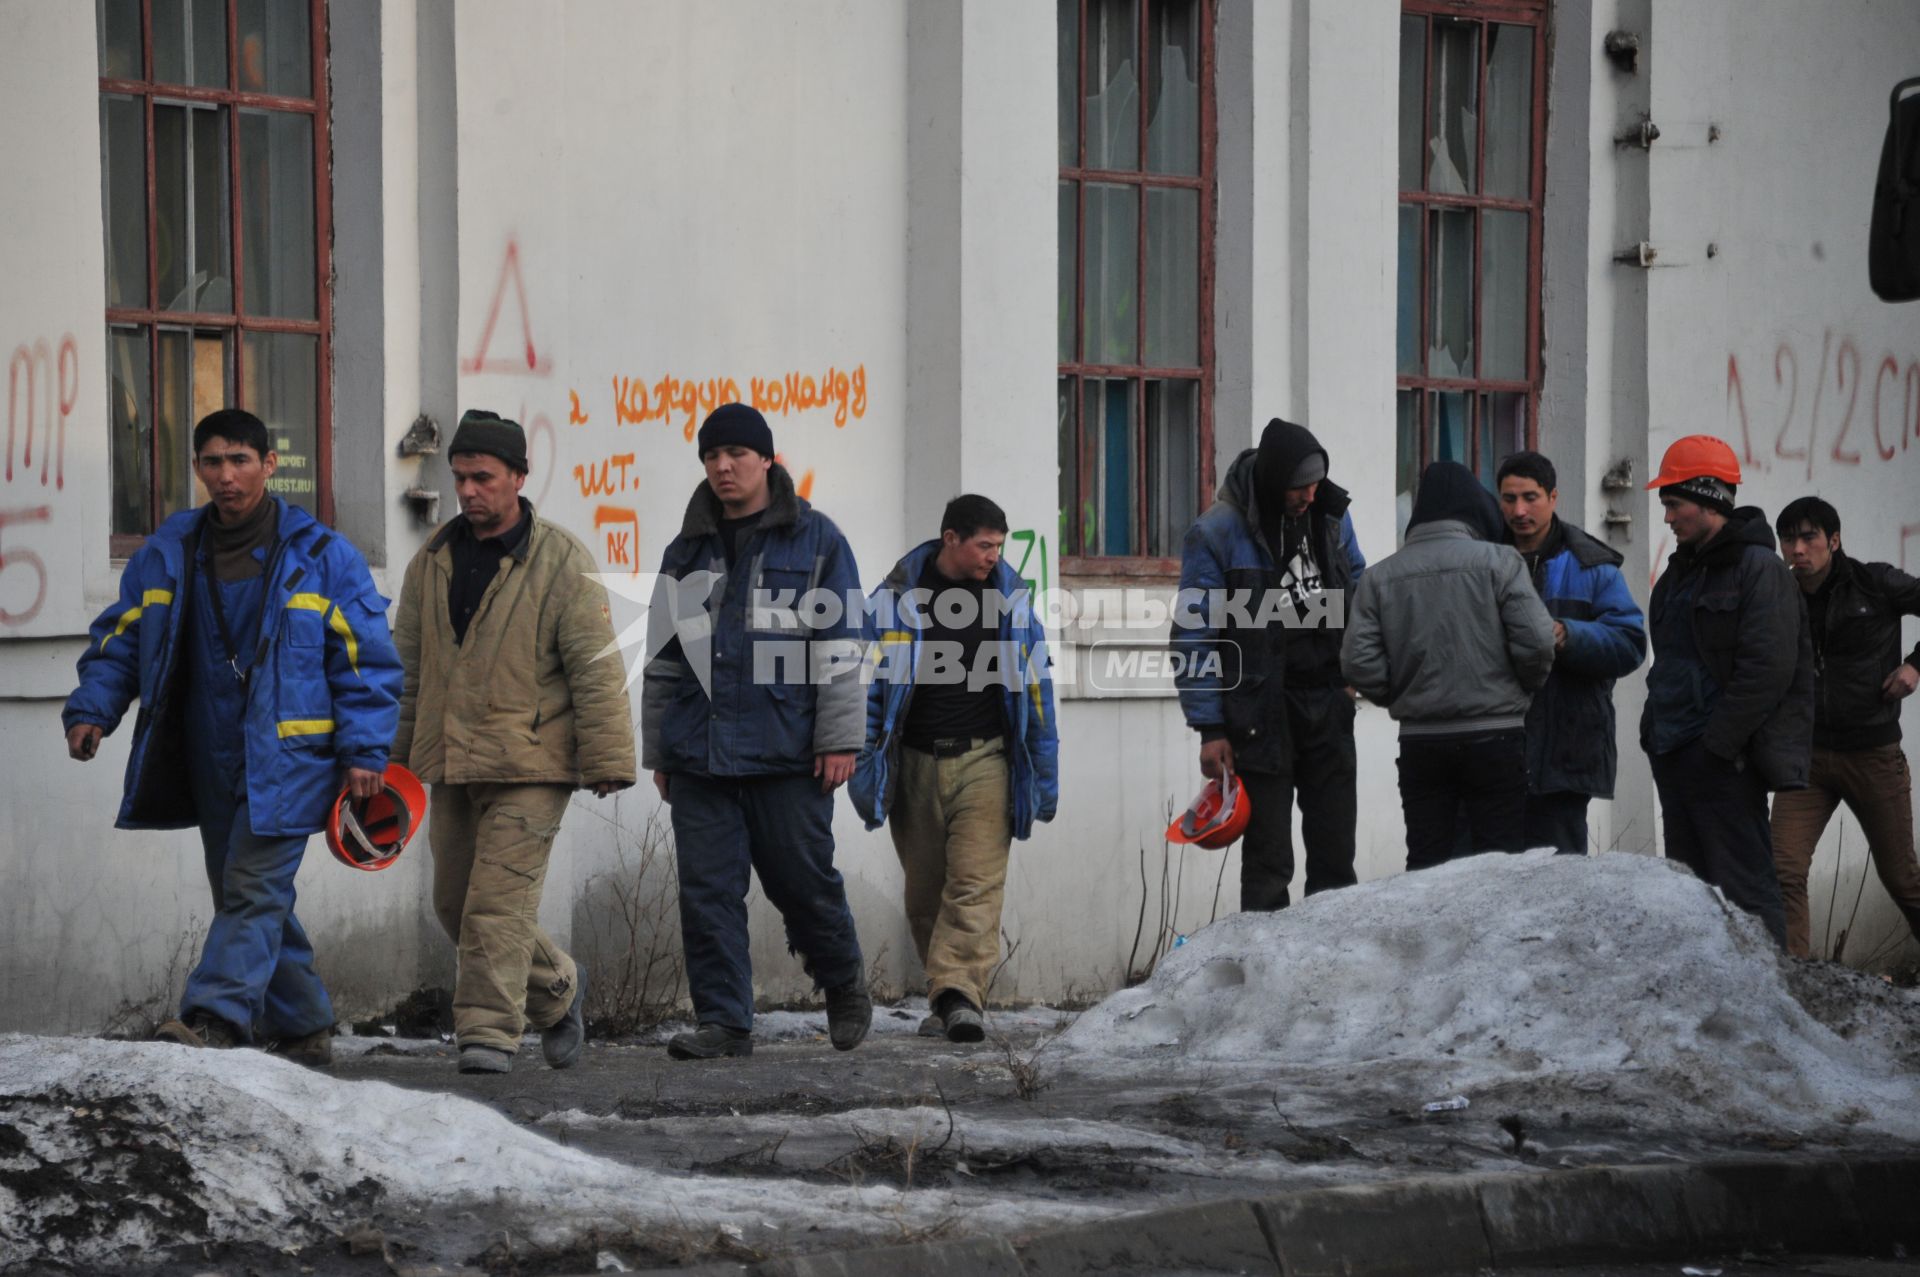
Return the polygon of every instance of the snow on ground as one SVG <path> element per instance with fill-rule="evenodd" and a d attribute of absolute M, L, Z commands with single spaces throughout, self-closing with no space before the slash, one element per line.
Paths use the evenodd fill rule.
<path fill-rule="evenodd" d="M 368 1082 L 341 1082 L 253 1051 L 197 1051 L 166 1044 L 0 1036 L 0 1270 L 37 1261 L 101 1266 L 202 1240 L 293 1246 L 315 1239 L 376 1197 L 384 1206 L 430 1210 L 483 1209 L 494 1229 L 512 1223 L 537 1242 L 559 1242 L 586 1229 L 711 1228 L 752 1219 L 766 1233 L 830 1218 L 842 1229 L 880 1233 L 940 1225 L 950 1215 L 948 1195 L 936 1192 L 696 1179 L 631 1168 L 560 1145 L 473 1101 Z M 979 1207 L 968 1222 L 982 1229 L 1017 1228 L 1029 1217 L 1020 1202 Z M 1112 1209 L 1050 1204 L 1048 1220 L 1096 1217 Z"/>
<path fill-rule="evenodd" d="M 1117 993 L 1083 1015 L 1052 1047 L 1060 1068 L 1137 1076 L 1183 1070 L 1337 1078 L 1414 1103 L 1459 1094 L 1588 1110 L 1632 1108 L 1637 1120 L 1689 1129 L 1784 1129 L 1806 1134 L 1852 1130 L 1920 1140 L 1920 1000 L 1863 976 L 1786 960 L 1755 921 L 1684 870 L 1664 860 L 1623 853 L 1578 858 L 1541 853 L 1483 856 L 1317 896 L 1279 914 L 1236 914 L 1196 935 L 1166 958 L 1146 984 Z"/>
<path fill-rule="evenodd" d="M 1756 923 L 1684 871 L 1657 859 L 1622 854 L 1585 858 L 1487 856 L 1321 895 L 1277 915 L 1233 915 L 1171 952 L 1147 984 L 1115 994 L 1030 1054 L 1058 1083 L 1040 1104 L 985 1093 L 949 1112 L 925 1103 L 927 1066 L 905 1064 L 851 1112 L 761 1111 L 627 1121 L 568 1109 L 542 1118 L 543 1135 L 467 1098 L 314 1074 L 260 1053 L 67 1038 L 0 1037 L 0 1266 L 55 1263 L 98 1269 L 203 1240 L 296 1248 L 379 1212 L 442 1221 L 458 1247 L 501 1228 L 550 1247 L 598 1230 L 714 1230 L 748 1223 L 748 1245 L 817 1229 L 894 1238 L 919 1230 L 1013 1233 L 1261 1183 L 1340 1182 L 1405 1174 L 1457 1142 L 1469 1156 L 1436 1163 L 1459 1170 L 1512 1159 L 1496 1144 L 1418 1122 L 1420 1102 L 1464 1094 L 1476 1132 L 1503 1111 L 1560 1123 L 1543 1165 L 1576 1164 L 1621 1131 L 1627 1157 L 1664 1156 L 1735 1146 L 1768 1131 L 1827 1146 L 1920 1141 L 1920 997 L 1834 966 L 1783 959 Z M 802 1053 L 826 1028 L 819 1011 L 763 1014 L 756 1036 Z M 996 1027 L 1043 1041 L 1066 1017 L 1044 1008 L 995 1015 Z M 912 1033 L 923 1010 L 879 1009 L 876 1033 Z M 405 1040 L 339 1038 L 337 1051 L 412 1052 Z M 646 1154 L 621 1163 L 561 1143 L 573 1133 L 582 1145 Z M 1053 1165 L 1087 1172 L 1057 1186 Z M 1129 1202 L 1098 1186 L 1133 1185 Z"/>

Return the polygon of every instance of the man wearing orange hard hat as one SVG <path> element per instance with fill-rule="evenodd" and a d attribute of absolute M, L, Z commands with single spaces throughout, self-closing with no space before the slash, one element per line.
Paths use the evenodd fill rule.
<path fill-rule="evenodd" d="M 1810 771 L 1814 675 L 1809 628 L 1797 586 L 1775 549 L 1774 533 L 1761 510 L 1734 506 L 1742 471 L 1731 447 L 1713 436 L 1691 435 L 1671 444 L 1653 481 L 1677 546 L 1653 591 L 1648 615 L 1653 658 L 1641 724 L 1641 744 L 1649 755 L 1660 800 L 1667 853 L 1761 921 L 1779 944 L 1786 946 L 1785 910 L 1774 870 L 1767 802 L 1769 791 L 1805 788 Z"/>

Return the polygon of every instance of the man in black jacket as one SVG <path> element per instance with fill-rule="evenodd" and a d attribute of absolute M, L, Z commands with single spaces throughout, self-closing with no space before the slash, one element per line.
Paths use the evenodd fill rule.
<path fill-rule="evenodd" d="M 1297 796 L 1302 816 L 1307 894 L 1355 883 L 1356 769 L 1353 704 L 1339 666 L 1348 591 L 1366 567 L 1347 511 L 1349 494 L 1328 478 L 1328 454 L 1307 428 L 1275 417 L 1264 430 L 1258 448 L 1245 450 L 1230 467 L 1217 501 L 1190 529 L 1183 548 L 1182 595 L 1195 605 L 1174 621 L 1174 648 L 1199 659 L 1216 650 L 1225 660 L 1219 673 L 1184 672 L 1176 678 L 1186 719 L 1201 736 L 1201 769 L 1210 779 L 1239 774 L 1253 808 L 1242 846 L 1241 909 L 1249 911 L 1285 908 L 1294 871 L 1291 812 Z M 1257 625 L 1239 628 L 1207 607 L 1209 592 L 1236 592 Z"/>
<path fill-rule="evenodd" d="M 1640 732 L 1659 793 L 1667 853 L 1760 920 L 1784 948 L 1786 927 L 1779 882 L 1774 872 L 1767 792 L 1807 786 L 1813 714 L 1813 659 L 1805 612 L 1791 575 L 1774 551 L 1773 535 L 1760 510 L 1733 506 L 1741 469 L 1730 447 L 1712 436 L 1686 436 L 1670 446 L 1654 481 L 1678 547 L 1653 590 L 1649 611 L 1653 656 Z"/>
<path fill-rule="evenodd" d="M 1776 795 L 1772 810 L 1774 861 L 1784 899 L 1789 951 L 1799 957 L 1811 956 L 1807 882 L 1817 843 L 1836 807 L 1844 801 L 1861 824 L 1877 873 L 1913 933 L 1920 938 L 1920 866 L 1915 857 L 1909 768 L 1900 741 L 1900 703 L 1920 685 L 1920 644 L 1902 661 L 1900 655 L 1901 617 L 1920 616 L 1920 581 L 1886 563 L 1855 561 L 1842 552 L 1838 511 L 1823 499 L 1808 495 L 1788 504 L 1775 521 L 1783 554 L 1807 602 L 1816 673 L 1811 773 L 1808 788 Z"/>

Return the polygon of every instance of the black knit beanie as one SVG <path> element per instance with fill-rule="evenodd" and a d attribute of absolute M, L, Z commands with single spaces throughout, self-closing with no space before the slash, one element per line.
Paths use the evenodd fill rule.
<path fill-rule="evenodd" d="M 1659 488 L 1659 494 L 1663 497 L 1671 495 L 1715 511 L 1724 516 L 1731 516 L 1735 507 L 1736 487 L 1714 476 L 1701 475 Z"/>
<path fill-rule="evenodd" d="M 697 444 L 699 455 L 704 459 L 712 449 L 725 446 L 744 446 L 770 459 L 776 454 L 770 428 L 762 414 L 750 406 L 736 402 L 721 405 L 710 413 L 698 431 Z"/>

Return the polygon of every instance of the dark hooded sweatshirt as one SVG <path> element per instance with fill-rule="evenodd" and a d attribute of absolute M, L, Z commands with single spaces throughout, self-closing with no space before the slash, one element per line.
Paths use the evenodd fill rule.
<path fill-rule="evenodd" d="M 1307 597 L 1326 591 L 1349 589 L 1353 574 L 1340 544 L 1341 523 L 1351 501 L 1347 491 L 1327 478 L 1321 479 L 1313 502 L 1302 516 L 1288 517 L 1285 513 L 1285 494 L 1300 463 L 1316 453 L 1329 465 L 1329 455 L 1308 428 L 1274 417 L 1263 432 L 1257 452 L 1254 477 L 1262 536 L 1275 558 L 1282 584 L 1298 609 Z M 1343 627 L 1323 625 L 1293 634 L 1286 650 L 1286 678 L 1291 686 L 1339 686 L 1344 682 L 1339 663 Z"/>

